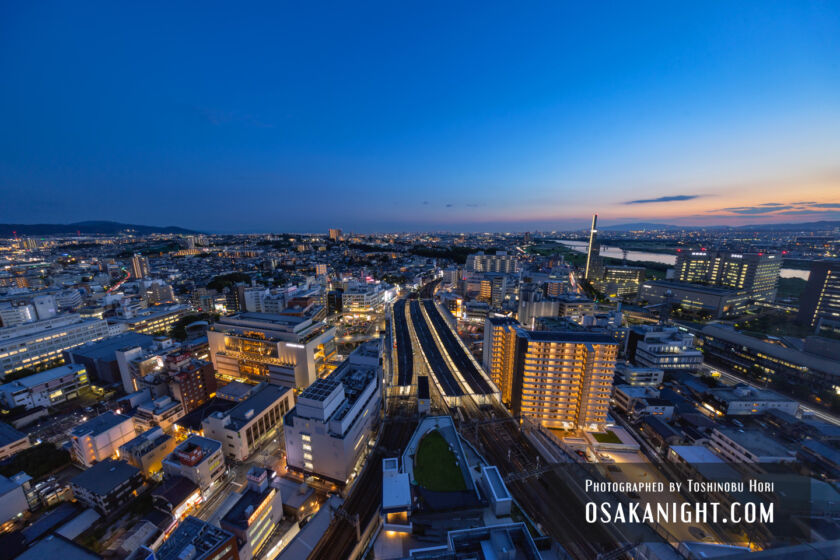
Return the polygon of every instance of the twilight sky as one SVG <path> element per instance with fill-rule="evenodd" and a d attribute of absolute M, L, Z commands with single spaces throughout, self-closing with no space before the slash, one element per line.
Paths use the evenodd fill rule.
<path fill-rule="evenodd" d="M 0 8 L 0 223 L 68 222 L 99 219 L 156 225 L 177 225 L 209 231 L 321 231 L 330 226 L 359 231 L 560 229 L 584 226 L 594 210 L 606 225 L 639 220 L 686 224 L 735 224 L 840 219 L 840 5 L 836 2 L 680 2 L 606 3 L 587 9 L 582 2 L 385 2 L 216 2 L 4 2 Z"/>

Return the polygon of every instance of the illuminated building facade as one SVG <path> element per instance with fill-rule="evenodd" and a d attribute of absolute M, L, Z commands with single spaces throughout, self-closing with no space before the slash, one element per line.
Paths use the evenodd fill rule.
<path fill-rule="evenodd" d="M 675 268 L 675 280 L 682 282 L 695 283 L 728 288 L 735 290 L 745 290 L 753 300 L 771 302 L 775 299 L 776 287 L 782 262 L 781 255 L 761 252 L 754 253 L 702 250 L 678 250 Z"/>
<path fill-rule="evenodd" d="M 817 261 L 812 264 L 808 282 L 800 300 L 798 319 L 801 323 L 814 327 L 819 326 L 821 322 L 829 324 L 840 330 L 840 261 Z"/>

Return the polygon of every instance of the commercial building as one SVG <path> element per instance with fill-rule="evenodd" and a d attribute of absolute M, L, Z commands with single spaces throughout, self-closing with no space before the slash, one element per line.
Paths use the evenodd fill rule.
<path fill-rule="evenodd" d="M 704 284 L 712 286 L 719 286 L 736 290 L 745 290 L 751 299 L 757 301 L 774 302 L 776 293 L 776 287 L 782 262 L 782 256 L 766 252 L 746 253 L 702 249 L 700 250 L 678 250 L 675 268 L 675 281 Z"/>
<path fill-rule="evenodd" d="M 232 533 L 192 516 L 187 516 L 157 550 L 154 554 L 154 560 L 240 560 L 237 539 Z"/>
<path fill-rule="evenodd" d="M 771 437 L 758 430 L 747 430 L 724 427 L 715 427 L 711 434 L 709 446 L 712 450 L 730 463 L 743 464 L 782 463 L 791 463 L 796 461 L 794 450 L 789 449 Z"/>
<path fill-rule="evenodd" d="M 503 251 L 499 251 L 493 255 L 487 255 L 482 252 L 468 255 L 466 261 L 465 269 L 469 272 L 475 272 L 484 273 L 488 272 L 509 274 L 519 272 L 519 261 L 515 256 L 509 255 Z"/>
<path fill-rule="evenodd" d="M 162 470 L 162 460 L 175 449 L 175 439 L 164 433 L 161 428 L 155 427 L 144 432 L 123 445 L 119 449 L 119 456 L 130 464 L 140 469 L 144 476 L 148 478 Z"/>
<path fill-rule="evenodd" d="M 286 387 L 264 384 L 248 398 L 226 411 L 216 411 L 202 421 L 202 426 L 205 436 L 223 443 L 223 452 L 226 456 L 239 461 L 244 461 L 266 439 L 273 436 L 282 425 L 284 416 L 294 405 L 294 393 Z"/>
<path fill-rule="evenodd" d="M 0 385 L 0 402 L 10 408 L 23 406 L 29 409 L 37 407 L 49 407 L 76 397 L 81 390 L 89 386 L 89 380 L 85 366 L 70 364 L 48 370 Z"/>
<path fill-rule="evenodd" d="M 72 445 L 72 453 L 74 460 L 85 467 L 89 467 L 97 462 L 106 460 L 116 454 L 120 446 L 134 438 L 136 434 L 133 419 L 113 412 L 106 412 L 72 429 L 69 433 Z"/>
<path fill-rule="evenodd" d="M 645 267 L 635 266 L 627 266 L 607 265 L 603 267 L 603 272 L 593 283 L 595 287 L 611 298 L 619 298 L 635 296 L 639 293 L 640 287 L 645 280 L 646 276 L 646 271 Z"/>
<path fill-rule="evenodd" d="M 694 335 L 674 327 L 659 325 L 637 325 L 630 328 L 627 338 L 625 352 L 627 359 L 638 366 L 661 369 L 665 373 L 693 372 L 700 368 L 703 361 L 703 353 L 695 347 L 695 339 Z"/>
<path fill-rule="evenodd" d="M 616 365 L 616 378 L 625 384 L 632 386 L 647 386 L 656 387 L 660 385 L 664 378 L 664 371 L 660 368 L 637 366 L 627 363 L 620 363 Z"/>
<path fill-rule="evenodd" d="M 798 320 L 802 323 L 816 328 L 823 322 L 831 324 L 833 328 L 840 329 L 840 261 L 819 261 L 812 263 L 810 273 L 807 284 L 800 298 Z"/>
<path fill-rule="evenodd" d="M 342 236 L 342 230 L 340 229 L 334 228 L 330 228 L 328 232 L 329 238 L 331 241 L 335 241 L 336 242 L 341 240 Z"/>
<path fill-rule="evenodd" d="M 712 409 L 717 413 L 728 416 L 739 415 L 756 415 L 765 413 L 771 410 L 777 410 L 795 416 L 799 407 L 798 402 L 773 391 L 742 385 L 734 387 L 713 388 L 706 391 L 705 395 L 704 406 Z"/>
<path fill-rule="evenodd" d="M 211 326 L 208 335 L 210 356 L 219 378 L 225 381 L 239 380 L 253 382 L 268 381 L 285 387 L 303 389 L 327 372 L 328 363 L 335 353 L 335 328 L 308 318 L 271 314 L 242 313 L 227 317 L 223 317 Z"/>
<path fill-rule="evenodd" d="M 156 334 L 168 332 L 175 324 L 182 317 L 188 312 L 188 306 L 179 304 L 172 305 L 161 305 L 143 309 L 138 312 L 133 312 L 126 313 L 121 316 L 113 317 L 108 319 L 109 324 L 122 330 L 146 334 Z"/>
<path fill-rule="evenodd" d="M 713 318 L 721 318 L 740 315 L 747 311 L 753 299 L 749 291 L 679 282 L 653 280 L 644 282 L 639 291 L 639 300 L 650 305 L 678 305 L 684 310 L 699 313 L 703 313 Z"/>
<path fill-rule="evenodd" d="M 253 466 L 247 476 L 247 485 L 236 502 L 220 521 L 221 528 L 235 535 L 238 539 L 240 560 L 249 560 L 258 556 L 275 528 L 283 518 L 283 511 L 281 494 L 275 482 L 276 473 Z"/>
<path fill-rule="evenodd" d="M 163 471 L 170 476 L 181 476 L 188 479 L 198 486 L 202 492 L 206 492 L 216 484 L 226 472 L 226 465 L 220 442 L 206 437 L 192 435 L 174 449 L 162 462 Z"/>
<path fill-rule="evenodd" d="M 144 334 L 131 332 L 127 332 L 118 335 L 106 338 L 97 342 L 89 343 L 64 352 L 64 357 L 66 362 L 84 365 L 90 378 L 104 385 L 119 383 L 121 381 L 119 365 L 117 359 L 117 352 L 131 348 L 140 348 L 144 350 L 152 347 L 155 342 L 154 337 Z"/>
<path fill-rule="evenodd" d="M 346 285 L 341 296 L 341 304 L 343 312 L 350 313 L 370 313 L 385 304 L 393 300 L 396 294 L 396 290 L 392 287 L 386 284 L 379 282 L 360 282 L 358 283 L 350 283 Z"/>
<path fill-rule="evenodd" d="M 104 516 L 112 513 L 136 497 L 139 491 L 144 485 L 144 478 L 142 472 L 137 468 L 122 460 L 107 459 L 90 467 L 72 479 L 70 484 L 75 498 L 87 506 L 95 509 Z"/>
<path fill-rule="evenodd" d="M 378 339 L 359 347 L 328 377 L 318 380 L 299 395 L 295 407 L 286 415 L 284 428 L 287 464 L 289 468 L 310 475 L 314 475 L 343 484 L 347 481 L 363 456 L 372 433 L 372 428 L 378 419 L 382 401 L 381 392 L 382 369 L 379 363 L 380 352 Z"/>
<path fill-rule="evenodd" d="M 156 426 L 166 431 L 179 419 L 184 416 L 185 412 L 181 403 L 173 399 L 169 396 L 163 396 L 140 404 L 136 409 L 134 413 L 135 428 L 138 430 L 148 430 Z"/>
<path fill-rule="evenodd" d="M 704 340 L 703 351 L 707 363 L 733 373 L 755 378 L 777 379 L 797 383 L 807 383 L 816 389 L 833 390 L 840 388 L 840 362 L 835 359 L 774 344 L 758 339 L 721 325 L 706 325 L 702 331 Z"/>
<path fill-rule="evenodd" d="M 489 341 L 489 355 L 504 401 L 506 390 L 510 393 L 509 403 L 514 415 L 527 415 L 550 428 L 595 430 L 602 428 L 606 422 L 619 343 L 610 335 L 580 331 L 528 331 L 519 326 L 498 328 Z"/>
<path fill-rule="evenodd" d="M 170 375 L 169 386 L 170 392 L 174 398 L 182 404 L 185 413 L 189 413 L 208 401 L 217 390 L 217 383 L 212 363 L 190 357 L 180 360 L 167 358 L 166 363 Z"/>
<path fill-rule="evenodd" d="M 41 321 L 24 324 L 14 327 L 0 329 L 0 369 L 4 375 L 26 368 L 34 368 L 62 359 L 62 351 L 105 338 L 108 334 L 108 327 L 106 321 L 99 319 L 82 319 L 78 314 L 68 314 Z"/>
<path fill-rule="evenodd" d="M 17 430 L 5 422 L 0 422 L 0 462 L 11 457 L 17 453 L 30 447 L 31 443 L 27 435 Z"/>

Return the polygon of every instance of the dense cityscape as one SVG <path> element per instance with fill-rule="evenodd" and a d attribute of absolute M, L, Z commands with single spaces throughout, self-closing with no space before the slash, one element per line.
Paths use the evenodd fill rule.
<path fill-rule="evenodd" d="M 594 218 L 575 231 L 467 234 L 441 232 L 370 235 L 334 230 L 311 234 L 220 235 L 112 224 L 74 224 L 44 235 L 22 225 L 0 244 L 0 391 L 3 552 L 11 557 L 150 558 L 165 560 L 347 558 L 571 558 L 828 557 L 840 538 L 840 321 L 840 231 L 836 222 L 753 228 L 603 227 Z M 656 504 L 667 494 L 674 503 L 773 503 L 786 524 L 668 520 L 582 524 L 588 486 L 607 504 Z M 804 482 L 804 494 L 779 492 L 778 485 Z M 695 482 L 671 493 L 662 485 L 682 480 Z M 655 494 L 626 484 L 657 483 Z"/>

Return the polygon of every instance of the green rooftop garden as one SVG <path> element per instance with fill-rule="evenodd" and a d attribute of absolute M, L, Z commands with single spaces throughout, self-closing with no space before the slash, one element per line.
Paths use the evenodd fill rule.
<path fill-rule="evenodd" d="M 460 467 L 456 463 L 456 455 L 449 449 L 447 441 L 438 431 L 433 431 L 423 437 L 418 447 L 414 462 L 414 478 L 417 484 L 429 490 L 445 492 L 450 491 L 461 491 L 467 489 Z"/>
<path fill-rule="evenodd" d="M 603 433 L 592 433 L 593 437 L 600 443 L 613 444 L 620 444 L 621 442 L 620 438 L 612 431 L 609 430 Z"/>

